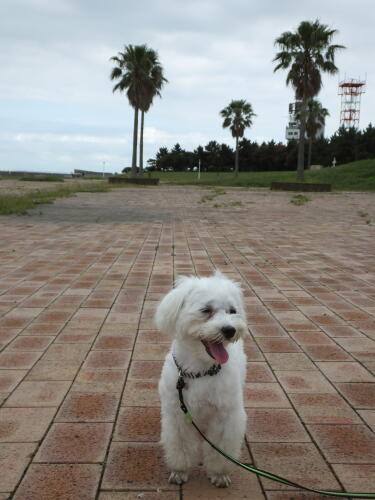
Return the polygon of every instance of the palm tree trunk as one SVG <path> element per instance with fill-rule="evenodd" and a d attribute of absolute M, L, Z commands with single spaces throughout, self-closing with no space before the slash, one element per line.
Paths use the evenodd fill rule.
<path fill-rule="evenodd" d="M 140 167 L 139 171 L 139 175 L 142 176 L 143 176 L 144 171 L 143 170 L 143 141 L 144 121 L 144 112 L 142 109 L 141 114 L 141 119 L 140 138 L 140 146 L 139 163 L 139 167 Z"/>
<path fill-rule="evenodd" d="M 138 107 L 134 108 L 134 117 L 133 138 L 133 143 L 132 160 L 131 173 L 131 177 L 133 178 L 137 176 L 137 146 L 138 124 Z"/>
<path fill-rule="evenodd" d="M 312 137 L 309 138 L 308 149 L 308 168 L 312 167 L 311 166 L 312 150 Z"/>
<path fill-rule="evenodd" d="M 299 141 L 298 154 L 297 177 L 297 181 L 304 181 L 304 148 L 305 142 L 306 120 L 307 98 L 304 98 L 302 102 L 301 108 L 300 131 Z"/>
<path fill-rule="evenodd" d="M 239 152 L 238 141 L 238 137 L 236 137 L 236 143 L 235 160 L 235 169 L 234 173 L 236 177 L 238 176 L 239 168 Z"/>

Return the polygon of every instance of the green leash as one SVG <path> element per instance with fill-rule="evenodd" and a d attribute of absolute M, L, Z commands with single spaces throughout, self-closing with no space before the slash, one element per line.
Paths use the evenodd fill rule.
<path fill-rule="evenodd" d="M 238 460 L 227 454 L 208 439 L 199 428 L 194 421 L 192 416 L 186 406 L 183 397 L 183 389 L 185 385 L 184 379 L 180 372 L 176 387 L 179 393 L 180 407 L 187 419 L 195 428 L 204 440 L 214 449 L 220 454 L 230 461 L 246 470 L 271 480 L 296 488 L 315 493 L 334 497 L 366 499 L 375 499 L 375 493 L 355 493 L 328 491 L 310 488 L 298 484 L 269 472 L 253 467 Z"/>

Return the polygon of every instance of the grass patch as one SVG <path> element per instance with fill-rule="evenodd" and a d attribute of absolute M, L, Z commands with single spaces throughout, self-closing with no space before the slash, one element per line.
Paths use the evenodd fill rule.
<path fill-rule="evenodd" d="M 269 188 L 272 182 L 296 182 L 296 171 L 277 172 L 242 172 L 236 177 L 230 172 L 221 172 L 219 176 L 217 172 L 202 172 L 200 181 L 197 180 L 197 173 L 191 172 L 152 172 L 152 177 L 159 177 L 161 183 L 186 185 L 188 184 L 204 186 L 237 186 L 246 188 L 257 187 Z M 331 184 L 334 190 L 342 190 L 375 191 L 375 159 L 369 159 L 338 166 L 334 168 L 326 168 L 319 170 L 305 172 L 306 182 L 319 183 L 327 183 Z"/>
<path fill-rule="evenodd" d="M 204 203 L 207 201 L 211 201 L 215 199 L 216 197 L 221 195 L 226 194 L 225 190 L 218 188 L 213 188 L 212 193 L 208 195 L 203 196 L 199 202 L 200 203 Z"/>
<path fill-rule="evenodd" d="M 245 204 L 241 201 L 232 201 L 234 202 L 230 202 L 229 205 L 230 206 L 242 206 Z"/>
<path fill-rule="evenodd" d="M 362 210 L 358 211 L 357 213 L 360 217 L 365 218 L 365 220 L 366 224 L 370 225 L 371 223 L 371 218 L 370 218 L 368 213 L 364 211 L 360 211 Z"/>
<path fill-rule="evenodd" d="M 293 196 L 289 203 L 291 203 L 297 206 L 300 206 L 305 204 L 309 201 L 311 201 L 311 199 L 304 195 L 300 194 Z"/>
<path fill-rule="evenodd" d="M 15 214 L 27 214 L 27 210 L 34 208 L 40 204 L 51 204 L 56 198 L 67 197 L 71 196 L 78 192 L 107 192 L 111 190 L 106 183 L 88 183 L 86 184 L 79 184 L 54 188 L 54 189 L 43 190 L 39 189 L 20 195 L 0 195 L 0 215 Z"/>
<path fill-rule="evenodd" d="M 64 182 L 64 180 L 62 177 L 58 176 L 47 175 L 45 176 L 26 176 L 18 178 L 18 180 L 22 181 L 37 182 Z"/>

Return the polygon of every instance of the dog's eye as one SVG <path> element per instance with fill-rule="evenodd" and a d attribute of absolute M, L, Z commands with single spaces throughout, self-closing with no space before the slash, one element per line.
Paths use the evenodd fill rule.
<path fill-rule="evenodd" d="M 235 308 L 233 307 L 231 307 L 229 311 L 230 314 L 236 314 L 237 312 Z"/>
<path fill-rule="evenodd" d="M 202 307 L 201 312 L 204 314 L 211 314 L 212 312 L 212 308 L 208 306 L 207 306 L 203 308 Z"/>

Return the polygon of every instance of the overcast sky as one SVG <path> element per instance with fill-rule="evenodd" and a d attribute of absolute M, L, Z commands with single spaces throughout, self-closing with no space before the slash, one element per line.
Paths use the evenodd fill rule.
<path fill-rule="evenodd" d="M 250 140 L 267 141 L 272 139 L 285 142 L 285 130 L 288 114 L 288 103 L 293 100 L 293 90 L 285 85 L 286 72 L 273 73 L 274 39 L 283 32 L 295 29 L 302 20 L 318 20 L 339 31 L 333 42 L 348 47 L 337 55 L 336 62 L 341 75 L 323 75 L 323 88 L 318 97 L 331 114 L 326 123 L 326 136 L 334 133 L 339 125 L 340 99 L 338 95 L 338 79 L 367 77 L 367 89 L 362 98 L 360 127 L 364 129 L 370 121 L 374 122 L 375 97 L 372 91 L 374 82 L 375 18 L 373 1 L 314 0 L 314 2 L 263 0 L 89 0 L 0 0 L 0 170 L 31 170 L 57 172 L 70 172 L 77 168 L 101 171 L 103 160 L 108 171 L 118 171 L 131 164 L 133 113 L 124 94 L 112 93 L 113 82 L 108 78 L 113 64 L 108 60 L 127 44 L 147 44 L 157 51 L 169 82 L 146 116 L 145 127 L 145 160 L 153 157 L 161 146 L 171 147 L 177 142 L 188 151 L 211 140 L 232 144 L 230 133 L 223 129 L 219 112 L 233 99 L 245 99 L 251 103 L 256 114 L 253 126 L 244 133 Z"/>

